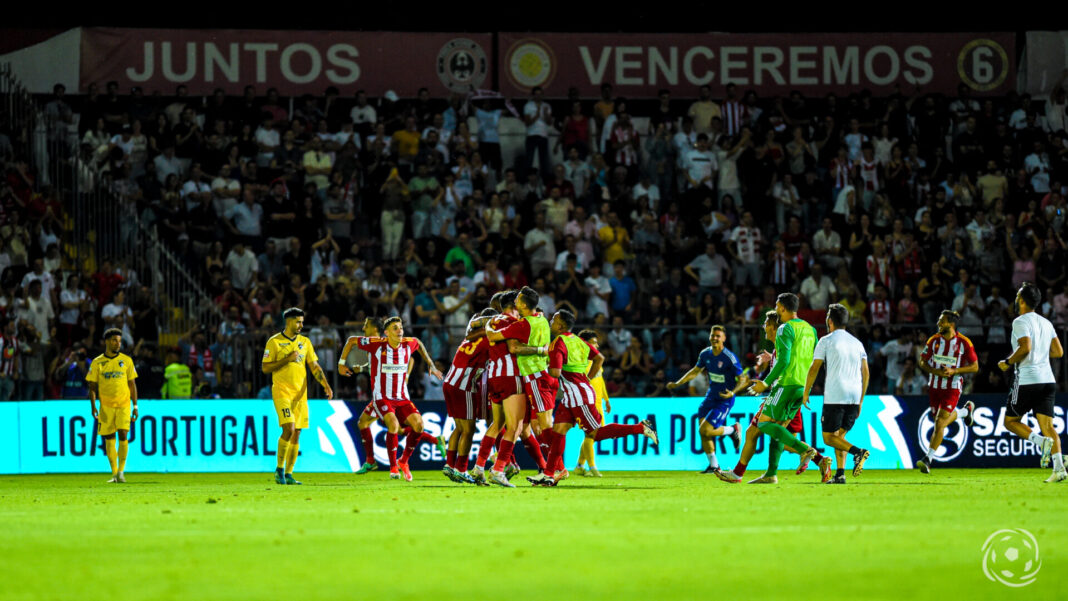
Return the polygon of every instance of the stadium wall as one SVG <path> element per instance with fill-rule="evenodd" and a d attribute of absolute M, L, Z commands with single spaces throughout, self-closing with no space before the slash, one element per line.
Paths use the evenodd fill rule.
<path fill-rule="evenodd" d="M 141 416 L 132 429 L 129 462 L 130 472 L 268 472 L 273 464 L 279 431 L 272 402 L 263 400 L 141 400 Z M 15 425 L 14 436 L 0 437 L 0 474 L 99 472 L 105 463 L 102 439 L 96 436 L 84 400 L 0 403 L 0 421 Z M 646 437 L 627 437 L 597 444 L 598 466 L 605 470 L 698 470 L 707 465 L 697 438 L 699 398 L 614 398 L 608 420 L 633 424 L 647 418 L 655 421 L 661 441 L 657 448 Z M 850 441 L 873 452 L 866 466 L 871 469 L 904 469 L 925 452 L 932 425 L 926 397 L 866 396 L 861 415 L 848 437 Z M 950 467 L 1038 467 L 1035 446 L 1016 437 L 1003 428 L 1004 402 L 1003 395 L 969 395 L 977 403 L 976 423 L 970 431 L 957 422 L 949 428 L 938 460 Z M 352 472 L 365 460 L 355 424 L 364 402 L 314 400 L 310 402 L 311 425 L 302 436 L 299 472 Z M 454 427 L 442 401 L 419 402 L 427 432 L 448 436 Z M 823 398 L 813 396 L 811 406 L 804 410 L 804 441 L 823 447 L 818 427 Z M 412 469 L 441 469 L 444 459 L 432 445 L 424 444 L 413 456 Z M 729 419 L 746 425 L 759 406 L 759 398 L 739 397 Z M 733 466 L 739 456 L 729 439 L 720 438 L 718 448 L 721 465 Z M 380 463 L 386 463 L 383 427 L 374 424 L 375 456 Z M 574 429 L 569 436 L 566 459 L 570 463 L 577 452 L 582 433 Z M 766 467 L 763 438 L 750 469 Z M 1063 409 L 1056 407 L 1055 428 L 1063 434 L 1065 425 Z M 480 422 L 471 455 L 476 454 L 486 426 Z M 523 451 L 517 453 L 525 467 L 534 467 Z M 783 468 L 794 468 L 792 459 L 786 459 Z M 1068 396 L 1059 394 L 1058 405 L 1063 405 Z M 1033 417 L 1026 419 L 1035 428 Z"/>

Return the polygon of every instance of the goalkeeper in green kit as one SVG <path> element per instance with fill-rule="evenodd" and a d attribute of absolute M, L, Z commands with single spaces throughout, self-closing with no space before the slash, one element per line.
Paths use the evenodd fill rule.
<path fill-rule="evenodd" d="M 792 420 L 802 405 L 808 370 L 812 364 L 817 337 L 815 327 L 796 316 L 799 305 L 799 298 L 790 292 L 778 295 L 775 310 L 781 324 L 776 335 L 776 363 L 763 382 L 757 379 L 749 389 L 751 393 L 762 393 L 770 388 L 769 396 L 763 411 L 758 417 L 757 428 L 772 439 L 769 445 L 768 468 L 764 476 L 750 482 L 754 484 L 777 483 L 777 469 L 780 456 L 786 446 L 801 453 L 799 472 L 803 470 L 816 454 L 816 450 L 792 435 L 784 426 Z"/>

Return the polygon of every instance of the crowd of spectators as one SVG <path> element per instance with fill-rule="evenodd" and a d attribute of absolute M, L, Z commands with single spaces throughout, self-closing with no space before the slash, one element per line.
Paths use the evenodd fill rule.
<path fill-rule="evenodd" d="M 172 97 L 90 87 L 85 96 L 67 100 L 58 87 L 45 112 L 77 115 L 80 150 L 123 202 L 135 203 L 142 222 L 153 227 L 211 293 L 225 318 L 219 327 L 185 334 L 180 354 L 200 368 L 201 391 L 255 395 L 261 381 L 233 382 L 236 341 L 254 348 L 274 330 L 283 307 L 303 307 L 321 358 L 367 317 L 401 316 L 437 360 L 447 364 L 469 318 L 499 289 L 531 285 L 542 294 L 541 310 L 570 309 L 602 334 L 610 394 L 667 395 L 663 384 L 686 372 L 716 322 L 728 326 L 728 346 L 742 357 L 755 355 L 763 338 L 759 325 L 778 292 L 795 291 L 802 297 L 802 314 L 819 325 L 827 303 L 842 302 L 875 361 L 874 391 L 917 391 L 915 357 L 943 308 L 961 312 L 960 330 L 975 342 L 985 367 L 968 384 L 978 390 L 1004 390 L 1002 375 L 991 367 L 1007 348 L 1014 292 L 1022 281 L 1035 281 L 1045 293 L 1041 310 L 1058 324 L 1068 323 L 1064 230 L 1068 151 L 1063 81 L 1048 96 L 973 97 L 963 84 L 954 98 L 915 89 L 878 97 L 862 89 L 848 96 L 760 98 L 754 90 L 699 88 L 696 98 L 675 99 L 666 89 L 655 100 L 620 99 L 606 83 L 598 99 L 545 99 L 536 87 L 528 98 L 466 97 L 432 98 L 426 88 L 409 100 L 390 92 L 372 100 L 362 90 L 346 98 L 335 88 L 289 101 L 247 85 L 243 96 L 190 97 L 180 85 Z M 53 308 L 53 328 L 78 313 L 78 329 L 59 329 L 67 342 L 123 319 L 132 341 L 154 341 L 147 323 L 158 309 L 118 259 L 96 273 L 41 292 Z M 18 264 L 51 273 L 44 232 L 57 226 L 34 212 L 15 224 L 41 244 Z M 5 273 L 4 299 L 35 298 L 32 275 L 14 283 Z M 71 286 L 86 297 L 72 308 L 61 298 Z M 345 392 L 365 398 L 366 380 Z M 521 134 L 511 135 L 507 120 L 518 120 Z M 120 283 L 109 291 L 103 284 L 117 273 Z"/>

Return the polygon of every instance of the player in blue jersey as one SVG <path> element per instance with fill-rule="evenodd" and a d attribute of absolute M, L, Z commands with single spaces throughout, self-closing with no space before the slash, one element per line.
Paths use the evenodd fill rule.
<path fill-rule="evenodd" d="M 706 396 L 698 410 L 698 415 L 702 415 L 699 430 L 703 449 L 708 459 L 709 465 L 701 474 L 714 474 L 720 471 L 713 437 L 730 436 L 737 451 L 741 441 L 741 431 L 737 421 L 732 425 L 726 426 L 726 420 L 735 400 L 735 394 L 748 386 L 750 380 L 743 372 L 743 365 L 732 352 L 725 348 L 726 333 L 724 326 L 716 325 L 711 328 L 709 341 L 711 345 L 702 351 L 695 366 L 678 380 L 667 384 L 669 391 L 681 386 L 703 373 L 707 375 L 709 384 Z"/>

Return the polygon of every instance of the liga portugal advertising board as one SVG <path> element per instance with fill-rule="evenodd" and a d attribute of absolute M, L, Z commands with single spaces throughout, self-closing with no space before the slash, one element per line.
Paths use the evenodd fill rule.
<path fill-rule="evenodd" d="M 218 87 L 230 95 L 241 95 L 246 85 L 255 85 L 260 96 L 272 86 L 284 96 L 308 93 L 320 96 L 328 86 L 336 86 L 347 96 L 362 88 L 371 96 L 379 96 L 389 89 L 404 97 L 415 97 L 420 86 L 429 88 L 433 96 L 476 90 L 484 86 L 489 74 L 490 34 L 250 30 L 182 30 L 107 28 L 84 28 L 81 49 L 81 90 L 92 82 L 116 81 L 123 92 L 134 86 L 170 94 L 180 84 L 186 85 L 191 95 L 209 94 Z"/>
<path fill-rule="evenodd" d="M 613 94 L 630 97 L 655 96 L 659 89 L 667 89 L 681 96 L 695 96 L 696 86 L 712 85 L 714 97 L 721 97 L 722 88 L 731 82 L 743 89 L 754 88 L 762 95 L 784 95 L 795 89 L 806 95 L 846 94 L 867 88 L 877 95 L 892 93 L 896 85 L 907 95 L 919 85 L 922 91 L 955 95 L 961 82 L 977 94 L 1005 94 L 1015 83 L 1015 36 L 1010 33 L 748 34 L 709 33 L 703 34 L 613 34 L 501 33 L 499 40 L 499 78 L 503 94 L 526 92 L 539 85 L 549 97 L 566 97 L 569 86 L 577 87 L 583 97 L 597 96 L 602 83 L 613 84 Z"/>

